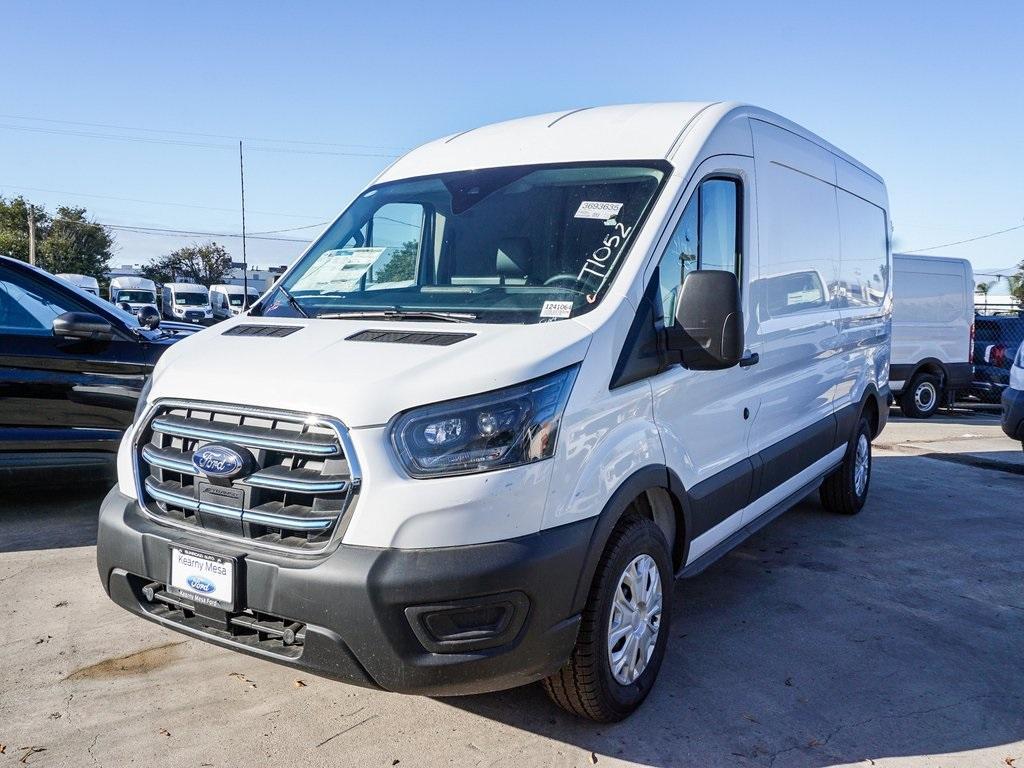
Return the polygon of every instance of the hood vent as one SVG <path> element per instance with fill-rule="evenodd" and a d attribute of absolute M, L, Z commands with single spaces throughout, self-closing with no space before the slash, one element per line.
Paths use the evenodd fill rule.
<path fill-rule="evenodd" d="M 355 341 L 408 344 L 435 346 L 449 346 L 477 335 L 472 333 L 456 333 L 414 332 L 390 330 L 364 330 L 346 338 L 346 340 Z"/>
<path fill-rule="evenodd" d="M 285 337 L 299 330 L 301 330 L 302 326 L 282 326 L 270 325 L 242 324 L 233 327 L 222 333 L 222 335 L 229 336 L 241 336 L 274 337 L 276 338 Z"/>

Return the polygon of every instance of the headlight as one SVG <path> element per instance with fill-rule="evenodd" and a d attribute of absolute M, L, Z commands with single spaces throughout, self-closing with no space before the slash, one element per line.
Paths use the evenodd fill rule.
<path fill-rule="evenodd" d="M 522 465 L 551 457 L 554 453 L 560 419 L 577 373 L 578 365 L 546 376 L 501 390 L 415 409 L 402 414 L 392 426 L 391 439 L 398 456 L 410 476 L 420 478 L 474 473 Z"/>
<path fill-rule="evenodd" d="M 132 421 L 133 424 L 137 424 L 146 407 L 147 402 L 152 386 L 152 376 L 146 378 L 147 379 L 140 393 L 139 397 Z"/>

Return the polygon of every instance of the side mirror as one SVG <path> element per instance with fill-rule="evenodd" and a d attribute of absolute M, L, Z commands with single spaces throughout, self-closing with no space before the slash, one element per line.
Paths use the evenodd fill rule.
<path fill-rule="evenodd" d="M 666 329 L 666 345 L 669 351 L 678 352 L 682 364 L 688 368 L 699 370 L 713 370 L 729 368 L 739 363 L 744 353 L 744 327 L 739 283 L 736 275 L 730 272 L 713 270 L 697 270 L 686 276 L 682 284 L 676 306 L 674 326 Z"/>
<path fill-rule="evenodd" d="M 101 316 L 95 314 L 82 312 L 66 312 L 54 318 L 52 325 L 53 335 L 62 338 L 88 340 L 111 340 L 114 336 L 114 330 L 111 324 Z"/>
<path fill-rule="evenodd" d="M 160 314 L 152 307 L 145 307 L 140 312 L 138 317 L 140 325 L 151 330 L 156 330 L 160 324 Z"/>

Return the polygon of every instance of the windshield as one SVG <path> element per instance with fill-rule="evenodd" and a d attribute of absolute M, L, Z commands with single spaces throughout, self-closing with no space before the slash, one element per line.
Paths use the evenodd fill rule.
<path fill-rule="evenodd" d="M 119 290 L 116 295 L 115 302 L 144 303 L 151 304 L 155 302 L 155 296 L 153 292 L 146 290 Z"/>
<path fill-rule="evenodd" d="M 174 303 L 178 305 L 201 306 L 206 304 L 208 300 L 206 295 L 201 293 L 187 293 L 177 292 L 175 294 Z"/>
<path fill-rule="evenodd" d="M 229 294 L 228 299 L 231 306 L 241 307 L 243 303 L 243 296 L 236 294 Z"/>
<path fill-rule="evenodd" d="M 600 301 L 627 252 L 668 170 L 658 163 L 621 163 L 612 165 L 528 166 L 461 172 L 382 184 L 362 194 L 312 247 L 257 310 L 269 316 L 317 316 L 366 311 L 453 312 L 482 322 L 529 323 L 575 316 L 590 310 Z"/>

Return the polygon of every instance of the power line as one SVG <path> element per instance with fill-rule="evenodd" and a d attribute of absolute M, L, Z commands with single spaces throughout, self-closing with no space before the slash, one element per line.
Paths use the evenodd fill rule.
<path fill-rule="evenodd" d="M 923 248 L 908 249 L 904 252 L 910 253 L 914 253 L 939 249 L 977 241 L 989 238 L 1017 230 L 1024 229 L 1024 224 L 1020 224 L 1012 227 L 958 241 L 931 246 Z"/>
<path fill-rule="evenodd" d="M 86 222 L 58 217 L 53 217 L 50 221 L 56 221 L 84 227 L 99 227 L 123 231 L 135 232 L 141 234 L 187 236 L 241 238 L 241 233 L 235 233 L 182 230 L 175 229 L 95 222 Z M 302 243 L 311 242 L 307 239 L 279 237 L 246 233 L 246 238 L 272 241 Z"/>
<path fill-rule="evenodd" d="M 115 124 L 77 121 L 14 115 L 0 114 L 0 119 L 12 119 L 68 125 L 73 125 L 152 133 L 160 133 L 176 135 L 251 141 L 260 141 L 270 143 L 280 143 L 316 146 L 392 150 L 405 152 L 404 148 L 391 146 L 356 144 L 287 139 L 280 139 L 240 136 L 169 129 L 160 129 L 128 126 Z"/>
<path fill-rule="evenodd" d="M 0 129 L 56 135 L 60 135 L 107 140 L 200 148 L 227 149 L 234 149 L 233 145 L 229 144 L 188 141 L 162 138 L 118 135 L 76 130 L 0 124 Z M 296 149 L 280 147 L 250 147 L 253 151 L 300 154 L 394 159 L 400 156 L 392 153 L 361 152 Z"/>
<path fill-rule="evenodd" d="M 237 213 L 237 208 L 206 206 L 202 205 L 114 196 L 29 187 L 6 184 L 0 184 L 0 189 L 6 189 L 64 195 L 76 197 L 92 198 L 124 202 L 130 202 L 154 205 L 178 207 L 223 212 Z M 327 218 L 323 216 L 264 211 L 249 209 L 251 213 L 288 218 Z M 309 227 L 320 226 L 316 224 Z"/>

